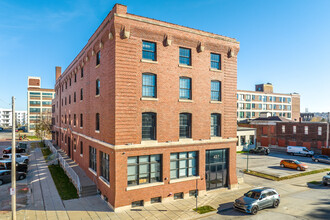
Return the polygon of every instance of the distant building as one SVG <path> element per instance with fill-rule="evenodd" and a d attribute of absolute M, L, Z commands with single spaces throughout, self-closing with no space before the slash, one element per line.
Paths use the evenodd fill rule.
<path fill-rule="evenodd" d="M 28 91 L 27 93 L 28 97 L 27 101 L 28 117 L 28 131 L 34 131 L 36 126 L 41 119 L 51 120 L 52 108 L 52 100 L 55 96 L 55 94 L 54 89 L 47 89 L 41 88 L 41 78 L 39 77 L 28 77 Z"/>
<path fill-rule="evenodd" d="M 11 127 L 12 125 L 12 109 L 0 109 L 0 126 L 3 127 Z M 15 111 L 16 122 L 16 126 L 21 125 L 25 125 L 27 122 L 27 111 Z"/>
<path fill-rule="evenodd" d="M 269 83 L 265 84 L 259 84 L 255 86 L 255 91 L 237 90 L 237 117 L 238 121 L 256 118 L 261 116 L 261 113 L 265 112 L 269 112 L 273 116 L 277 116 L 286 118 L 295 121 L 299 121 L 300 113 L 300 95 L 296 93 L 287 94 L 275 93 L 273 91 L 273 85 Z"/>
<path fill-rule="evenodd" d="M 237 151 L 250 150 L 248 149 L 255 148 L 256 146 L 256 130 L 255 128 L 241 127 L 237 127 Z"/>
<path fill-rule="evenodd" d="M 314 116 L 314 113 L 304 112 L 306 113 L 300 113 L 300 118 L 301 116 L 302 121 L 311 121 Z"/>

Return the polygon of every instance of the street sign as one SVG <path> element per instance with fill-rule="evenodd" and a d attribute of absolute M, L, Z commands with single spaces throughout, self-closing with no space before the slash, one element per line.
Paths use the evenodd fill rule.
<path fill-rule="evenodd" d="M 14 195 L 15 193 L 15 188 L 10 188 L 10 195 Z"/>

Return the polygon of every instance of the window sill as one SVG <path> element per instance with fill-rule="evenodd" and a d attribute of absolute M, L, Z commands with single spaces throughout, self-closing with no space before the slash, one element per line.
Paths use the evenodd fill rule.
<path fill-rule="evenodd" d="M 158 101 L 158 98 L 145 97 L 141 97 L 140 100 L 143 101 Z"/>
<path fill-rule="evenodd" d="M 100 133 L 100 131 L 99 130 L 95 130 L 95 133 Z"/>
<path fill-rule="evenodd" d="M 187 181 L 195 180 L 200 179 L 200 176 L 195 176 L 191 177 L 181 178 L 178 179 L 170 180 L 169 184 L 170 182 L 170 184 L 175 183 Z"/>
<path fill-rule="evenodd" d="M 158 64 L 158 61 L 149 60 L 145 59 L 141 59 L 141 62 L 146 63 Z"/>
<path fill-rule="evenodd" d="M 184 102 L 193 103 L 193 100 L 187 99 L 179 99 L 178 102 Z"/>
<path fill-rule="evenodd" d="M 219 101 L 211 100 L 210 103 L 215 104 L 222 104 L 222 101 Z"/>
<path fill-rule="evenodd" d="M 83 157 L 83 154 L 80 154 L 80 157 Z"/>
<path fill-rule="evenodd" d="M 97 68 L 101 65 L 99 64 L 94 67 Z"/>
<path fill-rule="evenodd" d="M 179 142 L 193 142 L 193 139 L 191 138 L 179 138 Z"/>
<path fill-rule="evenodd" d="M 80 129 L 83 129 L 83 127 L 80 127 Z"/>
<path fill-rule="evenodd" d="M 88 168 L 89 171 L 96 176 L 97 176 L 97 175 L 96 171 L 92 170 L 94 169 Z"/>
<path fill-rule="evenodd" d="M 97 95 L 95 95 L 95 97 L 99 97 L 101 95 L 99 94 Z"/>
<path fill-rule="evenodd" d="M 218 141 L 222 140 L 222 137 L 221 136 L 213 136 L 209 138 L 212 140 L 220 140 Z"/>
<path fill-rule="evenodd" d="M 192 69 L 192 66 L 182 64 L 178 64 L 179 67 L 187 68 Z"/>
<path fill-rule="evenodd" d="M 104 184 L 110 188 L 110 184 L 106 179 L 101 176 L 99 176 L 99 178 Z"/>
<path fill-rule="evenodd" d="M 126 191 L 134 190 L 139 189 L 151 187 L 164 185 L 164 182 L 157 182 L 155 183 L 144 184 L 142 185 L 130 186 L 126 188 Z"/>
<path fill-rule="evenodd" d="M 141 145 L 146 145 L 155 144 L 159 142 L 156 140 L 141 140 Z"/>
<path fill-rule="evenodd" d="M 76 152 L 76 150 L 73 151 Z"/>
<path fill-rule="evenodd" d="M 210 68 L 209 70 L 214 72 L 218 72 L 222 73 L 223 71 L 218 69 Z"/>

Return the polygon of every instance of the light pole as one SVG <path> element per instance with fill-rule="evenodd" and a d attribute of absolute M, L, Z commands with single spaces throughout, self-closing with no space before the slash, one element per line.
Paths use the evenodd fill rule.
<path fill-rule="evenodd" d="M 11 171 L 11 175 L 12 185 L 10 191 L 11 198 L 12 212 L 12 219 L 15 220 L 16 220 L 16 155 L 15 136 L 16 125 L 15 120 L 15 98 L 13 95 L 12 100 L 12 156 Z"/>

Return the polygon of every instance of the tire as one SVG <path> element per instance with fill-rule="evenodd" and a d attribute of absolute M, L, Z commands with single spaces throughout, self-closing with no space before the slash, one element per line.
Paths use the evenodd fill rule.
<path fill-rule="evenodd" d="M 24 175 L 20 175 L 18 179 L 21 180 L 25 179 Z"/>
<path fill-rule="evenodd" d="M 319 160 L 317 159 L 313 160 L 316 162 L 319 162 Z"/>
<path fill-rule="evenodd" d="M 301 171 L 301 168 L 299 167 L 295 168 L 299 171 Z"/>
<path fill-rule="evenodd" d="M 26 164 L 28 164 L 29 160 L 27 159 L 25 159 L 24 162 Z"/>
<path fill-rule="evenodd" d="M 3 180 L 0 180 L 0 185 L 4 184 L 3 183 Z"/>
<path fill-rule="evenodd" d="M 256 215 L 258 211 L 258 207 L 257 206 L 253 206 L 255 207 L 252 207 L 251 212 L 252 215 Z"/>
<path fill-rule="evenodd" d="M 291 156 L 294 156 L 294 153 L 291 153 Z"/>
<path fill-rule="evenodd" d="M 323 185 L 326 186 L 328 185 L 327 182 L 323 182 Z M 1 184 L 0 183 L 0 185 L 1 185 Z"/>
<path fill-rule="evenodd" d="M 279 205 L 279 200 L 275 200 L 273 204 L 273 208 L 277 208 Z"/>
<path fill-rule="evenodd" d="M 285 165 L 283 164 L 279 165 L 283 168 L 285 168 Z"/>

